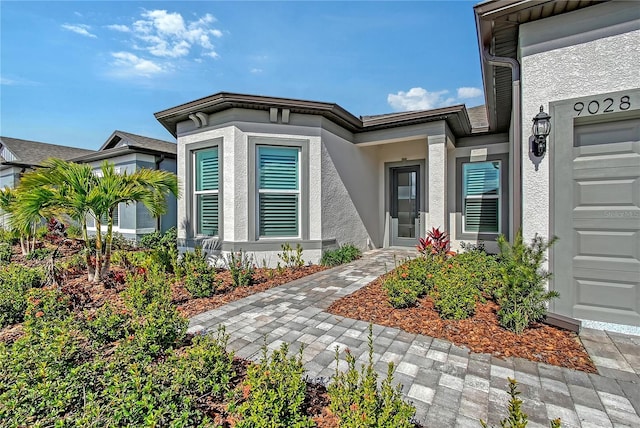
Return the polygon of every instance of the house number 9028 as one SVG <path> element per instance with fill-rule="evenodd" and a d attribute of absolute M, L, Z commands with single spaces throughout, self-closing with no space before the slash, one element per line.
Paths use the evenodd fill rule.
<path fill-rule="evenodd" d="M 630 97 L 626 95 L 619 98 L 620 99 L 606 98 L 602 101 L 592 100 L 588 102 L 576 102 L 574 105 L 574 109 L 578 114 L 579 117 L 583 112 L 593 115 L 600 113 L 607 113 L 619 110 L 623 111 L 628 110 L 631 106 Z"/>

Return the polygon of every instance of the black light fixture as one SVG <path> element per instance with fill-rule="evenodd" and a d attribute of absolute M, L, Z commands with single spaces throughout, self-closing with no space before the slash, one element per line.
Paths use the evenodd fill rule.
<path fill-rule="evenodd" d="M 540 111 L 533 119 L 532 132 L 535 138 L 532 144 L 532 153 L 537 157 L 542 157 L 545 153 L 547 144 L 546 139 L 550 132 L 551 128 L 550 120 L 551 116 L 543 111 L 543 105 L 540 106 Z"/>

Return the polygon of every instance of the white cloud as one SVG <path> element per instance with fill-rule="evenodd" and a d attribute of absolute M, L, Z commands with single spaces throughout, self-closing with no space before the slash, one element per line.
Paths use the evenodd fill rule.
<path fill-rule="evenodd" d="M 468 99 L 481 97 L 483 93 L 481 89 L 470 87 L 461 87 L 457 89 L 457 96 L 450 96 L 448 90 L 441 90 L 432 92 L 420 87 L 415 87 L 407 91 L 399 91 L 395 94 L 388 94 L 387 101 L 390 106 L 396 111 L 426 110 L 464 103 L 463 100 Z"/>
<path fill-rule="evenodd" d="M 224 36 L 221 30 L 213 28 L 212 24 L 217 20 L 210 14 L 206 14 L 192 21 L 186 21 L 180 13 L 157 10 L 146 10 L 141 13 L 140 18 L 134 21 L 131 26 L 117 25 L 117 23 L 108 27 L 117 31 L 130 31 L 134 37 L 134 48 L 146 51 L 153 56 L 161 58 L 181 58 L 189 56 L 196 47 L 201 48 L 201 55 L 214 58 L 218 57 L 211 39 Z"/>
<path fill-rule="evenodd" d="M 91 28 L 90 26 L 83 24 L 64 24 L 60 26 L 69 31 L 71 31 L 84 36 L 92 38 L 97 38 L 97 36 L 89 31 Z"/>
<path fill-rule="evenodd" d="M 473 87 L 460 87 L 457 91 L 457 97 L 460 99 L 476 98 L 481 96 L 483 95 L 483 91 L 481 89 Z"/>
<path fill-rule="evenodd" d="M 255 74 L 259 74 L 263 72 L 263 70 L 259 68 L 252 68 L 251 70 L 250 68 L 250 73 Z"/>
<path fill-rule="evenodd" d="M 41 83 L 21 78 L 8 78 L 4 76 L 0 77 L 0 85 L 9 86 L 37 86 Z"/>
<path fill-rule="evenodd" d="M 449 91 L 445 90 L 430 92 L 420 87 L 415 87 L 406 92 L 400 91 L 396 94 L 389 94 L 387 98 L 389 105 L 397 111 L 425 110 L 440 107 L 447 104 L 454 99 L 450 98 L 446 98 Z"/>
<path fill-rule="evenodd" d="M 124 25 L 117 24 L 113 24 L 111 25 L 107 25 L 106 27 L 110 29 L 115 31 L 127 33 L 131 31 L 131 30 L 128 26 Z"/>
<path fill-rule="evenodd" d="M 137 56 L 129 52 L 115 52 L 111 54 L 114 59 L 112 64 L 114 67 L 113 74 L 119 77 L 141 77 L 149 77 L 164 72 L 165 70 L 162 66 L 154 62 Z"/>

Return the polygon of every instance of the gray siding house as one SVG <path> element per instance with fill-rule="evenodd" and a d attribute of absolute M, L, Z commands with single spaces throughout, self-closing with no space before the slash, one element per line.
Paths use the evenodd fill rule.
<path fill-rule="evenodd" d="M 98 169 L 99 165 L 105 160 L 113 163 L 117 172 L 132 172 L 138 169 L 143 168 L 163 170 L 176 173 L 176 144 L 171 142 L 156 139 L 116 130 L 105 142 L 99 150 L 82 156 L 71 159 L 75 162 L 87 163 Z M 114 213 L 114 231 L 131 240 L 138 240 L 141 236 L 158 231 L 164 232 L 170 228 L 176 226 L 176 198 L 170 195 L 167 199 L 167 213 L 155 219 L 142 203 L 130 204 L 119 204 L 118 208 Z M 88 224 L 89 231 L 95 232 L 95 223 L 91 219 Z"/>
<path fill-rule="evenodd" d="M 178 203 L 178 230 L 185 249 L 213 240 L 221 253 L 241 249 L 254 253 L 258 262 L 275 263 L 281 243 L 301 244 L 307 261 L 317 262 L 324 249 L 351 242 L 363 249 L 393 246 L 413 246 L 428 228 L 437 227 L 449 231 L 454 249 L 464 242 L 484 242 L 489 250 L 496 250 L 495 239 L 500 233 L 512 238 L 521 229 L 527 241 L 536 234 L 561 238 L 550 252 L 550 267 L 555 274 L 548 287 L 560 291 L 561 297 L 552 304 L 551 311 L 583 320 L 590 326 L 640 326 L 640 55 L 640 10 L 634 2 L 556 1 L 486 1 L 474 6 L 486 105 L 472 108 L 461 105 L 430 110 L 357 117 L 333 103 L 221 92 L 159 112 L 154 115 L 178 141 L 177 166 L 184 196 Z M 530 124 L 541 108 L 550 114 L 551 128 L 546 153 L 536 152 Z"/>

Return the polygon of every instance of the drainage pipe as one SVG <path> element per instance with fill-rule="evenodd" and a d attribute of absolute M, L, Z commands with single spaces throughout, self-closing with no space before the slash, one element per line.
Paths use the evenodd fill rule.
<path fill-rule="evenodd" d="M 483 57 L 486 62 L 491 65 L 501 67 L 509 67 L 512 72 L 512 101 L 513 133 L 513 162 L 511 166 L 512 176 L 511 184 L 512 194 L 512 232 L 509 240 L 513 242 L 515 235 L 521 228 L 522 224 L 522 147 L 521 104 L 521 89 L 520 85 L 521 75 L 519 62 L 515 58 L 495 56 L 489 53 L 489 47 L 485 46 L 483 50 Z"/>

